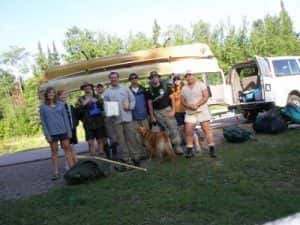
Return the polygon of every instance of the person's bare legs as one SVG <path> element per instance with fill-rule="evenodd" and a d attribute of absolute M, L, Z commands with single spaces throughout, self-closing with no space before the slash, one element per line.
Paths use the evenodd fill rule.
<path fill-rule="evenodd" d="M 74 162 L 72 152 L 71 146 L 69 140 L 70 139 L 64 139 L 66 140 L 62 140 L 62 147 L 64 151 L 65 155 L 66 158 L 68 163 L 70 169 L 75 163 L 75 160 Z"/>
<path fill-rule="evenodd" d="M 77 157 L 75 152 L 74 145 L 72 144 L 70 144 L 72 157 L 73 162 L 76 163 L 77 161 Z M 65 169 L 66 171 L 70 169 L 69 165 L 68 164 L 66 157 L 65 160 Z"/>
<path fill-rule="evenodd" d="M 194 134 L 195 124 L 191 123 L 185 123 L 185 137 L 186 141 L 187 153 L 186 157 L 189 158 L 193 156 L 192 150 L 193 148 L 193 141 L 194 137 L 193 139 Z"/>
<path fill-rule="evenodd" d="M 93 156 L 95 156 L 95 146 L 94 139 L 91 139 L 87 141 L 90 155 Z"/>
<path fill-rule="evenodd" d="M 54 176 L 55 176 L 59 174 L 58 163 L 58 142 L 51 142 L 49 143 L 50 145 L 51 151 L 51 155 L 53 166 L 53 170 Z"/>
<path fill-rule="evenodd" d="M 200 124 L 202 129 L 204 133 L 205 139 L 206 142 L 209 147 L 209 152 L 211 157 L 215 158 L 216 157 L 215 153 L 215 149 L 214 145 L 213 136 L 212 127 L 211 129 L 210 122 L 208 121 L 204 121 L 206 122 L 201 122 Z"/>
<path fill-rule="evenodd" d="M 104 155 L 104 139 L 102 138 L 100 138 L 96 140 L 97 142 L 97 146 L 98 144 L 97 149 L 99 155 L 101 155 L 99 156 Z"/>
<path fill-rule="evenodd" d="M 78 162 L 77 161 L 77 159 L 74 146 L 73 144 L 70 144 L 71 148 L 72 158 L 74 163 Z"/>
<path fill-rule="evenodd" d="M 194 132 L 193 137 L 193 143 L 195 148 L 195 152 L 198 153 L 201 151 L 201 148 L 198 136 L 196 132 Z"/>

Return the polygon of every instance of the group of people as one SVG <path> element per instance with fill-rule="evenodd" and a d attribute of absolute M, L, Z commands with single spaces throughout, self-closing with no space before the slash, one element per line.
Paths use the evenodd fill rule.
<path fill-rule="evenodd" d="M 184 155 L 188 158 L 201 151 L 198 137 L 195 133 L 195 125 L 199 123 L 204 133 L 205 139 L 209 147 L 209 153 L 212 158 L 216 157 L 212 131 L 210 124 L 210 115 L 207 103 L 209 96 L 206 86 L 196 78 L 192 72 L 188 71 L 184 74 L 186 85 L 180 75 L 175 75 L 171 86 L 166 83 L 156 71 L 152 71 L 149 76 L 149 88 L 144 88 L 139 82 L 139 76 L 135 73 L 130 73 L 128 79 L 130 83 L 129 87 L 121 86 L 119 82 L 119 73 L 111 72 L 108 76 L 111 85 L 106 89 L 102 83 L 98 83 L 95 88 L 93 84 L 86 82 L 82 84 L 80 88 L 84 93 L 78 100 L 74 108 L 66 102 L 67 92 L 63 90 L 56 92 L 53 87 L 46 88 L 44 101 L 40 107 L 40 115 L 44 134 L 51 147 L 54 170 L 53 180 L 59 178 L 58 163 L 58 144 L 59 140 L 65 153 L 68 166 L 72 167 L 77 161 L 73 146 L 77 143 L 76 128 L 78 121 L 82 120 L 90 155 L 97 155 L 139 166 L 141 160 L 146 159 L 147 155 L 142 138 L 137 131 L 138 126 L 150 127 L 155 126 L 166 131 L 169 135 L 175 154 Z M 109 103 L 114 103 L 118 112 L 114 115 L 109 115 L 107 108 L 112 107 Z M 183 145 L 187 146 L 184 152 Z"/>

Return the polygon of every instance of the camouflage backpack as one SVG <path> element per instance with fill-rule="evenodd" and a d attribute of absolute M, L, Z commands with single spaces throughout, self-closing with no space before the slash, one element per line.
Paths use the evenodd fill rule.
<path fill-rule="evenodd" d="M 102 162 L 97 162 L 93 160 L 80 160 L 70 169 L 65 173 L 64 178 L 67 183 L 67 184 L 72 185 L 79 184 L 94 180 L 101 177 L 105 177 L 109 175 L 110 171 L 110 166 L 108 163 Z"/>
<path fill-rule="evenodd" d="M 224 137 L 228 142 L 239 143 L 246 141 L 252 138 L 253 138 L 253 133 L 247 130 L 237 126 L 229 126 L 231 127 L 227 127 L 223 128 L 223 135 Z"/>

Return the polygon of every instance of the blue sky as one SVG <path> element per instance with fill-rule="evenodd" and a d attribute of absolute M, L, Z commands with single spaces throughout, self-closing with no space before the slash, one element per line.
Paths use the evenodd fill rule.
<path fill-rule="evenodd" d="M 280 0 L 262 0 L 240 1 L 228 0 L 224 1 L 218 0 L 186 0 L 182 1 L 160 0 L 123 0 L 118 1 L 114 0 L 63 0 L 53 0 L 49 1 L 33 0 L 0 0 L 0 35 L 1 39 L 0 46 L 0 53 L 7 50 L 9 45 L 16 45 L 20 47 L 24 47 L 29 51 L 36 51 L 37 42 L 40 40 L 44 48 L 54 40 L 60 50 L 62 47 L 62 42 L 66 30 L 74 25 L 96 31 L 102 31 L 116 34 L 122 37 L 126 37 L 130 31 L 135 32 L 141 31 L 150 34 L 154 18 L 156 18 L 162 29 L 166 29 L 168 25 L 180 24 L 188 27 L 191 24 L 196 22 L 201 19 L 213 25 L 217 24 L 222 21 L 226 22 L 229 17 L 231 22 L 236 25 L 239 25 L 243 17 L 247 17 L 250 22 L 255 19 L 261 18 L 265 15 L 278 13 L 280 9 Z M 285 6 L 293 20 L 296 31 L 300 32 L 300 15 L 299 11 L 300 5 L 300 0 L 284 0 Z"/>

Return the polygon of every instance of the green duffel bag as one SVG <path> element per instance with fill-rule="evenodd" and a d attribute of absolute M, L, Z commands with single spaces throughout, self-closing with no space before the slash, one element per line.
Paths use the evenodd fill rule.
<path fill-rule="evenodd" d="M 252 132 L 245 129 L 241 128 L 237 126 L 230 126 L 228 127 L 223 128 L 223 135 L 225 139 L 229 142 L 238 143 L 244 142 L 254 137 Z"/>
<path fill-rule="evenodd" d="M 108 176 L 111 170 L 110 168 L 111 168 L 109 164 L 104 162 L 99 162 L 92 160 L 87 159 L 89 160 L 80 160 L 71 168 L 65 173 L 64 178 L 67 183 L 67 184 L 72 185 L 79 184 L 91 181 L 101 177 L 105 177 Z"/>

